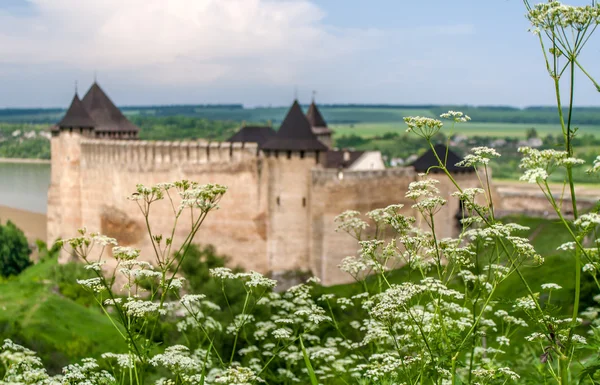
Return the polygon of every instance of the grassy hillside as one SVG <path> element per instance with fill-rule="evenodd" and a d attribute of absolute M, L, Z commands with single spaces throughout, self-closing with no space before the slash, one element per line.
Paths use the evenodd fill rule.
<path fill-rule="evenodd" d="M 96 306 L 87 307 L 63 296 L 59 293 L 57 284 L 54 278 L 57 261 L 54 259 L 39 263 L 29 268 L 16 278 L 0 282 L 0 339 L 10 338 L 38 352 L 48 367 L 55 372 L 60 370 L 65 365 L 87 356 L 97 356 L 106 351 L 118 352 L 123 351 L 126 347 L 123 341 L 106 316 L 101 313 Z"/>

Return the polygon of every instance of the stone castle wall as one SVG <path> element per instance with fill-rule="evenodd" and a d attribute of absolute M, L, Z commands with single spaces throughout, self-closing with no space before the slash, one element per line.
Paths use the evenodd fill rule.
<path fill-rule="evenodd" d="M 262 176 L 263 159 L 257 156 L 257 145 L 247 145 L 243 147 L 236 143 L 209 143 L 201 141 L 185 142 L 137 142 L 84 139 L 75 134 L 61 135 L 52 139 L 52 180 L 49 192 L 48 228 L 48 240 L 53 242 L 56 238 L 74 236 L 78 227 L 86 226 L 89 231 L 97 231 L 117 239 L 120 244 L 140 247 L 149 260 L 153 258 L 152 250 L 144 218 L 135 202 L 125 199 L 135 191 L 136 184 L 153 185 L 158 183 L 186 179 L 202 183 L 220 183 L 228 186 L 229 190 L 220 203 L 221 209 L 211 212 L 195 238 L 198 243 L 215 245 L 218 252 L 234 257 L 232 264 L 259 271 L 265 271 L 269 268 L 266 256 L 266 228 L 267 224 L 266 199 L 266 179 Z M 169 201 L 165 199 L 152 205 L 150 220 L 154 234 L 170 235 L 174 217 Z M 181 216 L 175 238 L 175 242 L 182 240 L 189 230 L 191 221 L 188 216 Z"/>
<path fill-rule="evenodd" d="M 314 153 L 280 153 L 276 156 L 265 156 L 258 151 L 256 144 L 226 143 L 211 143 L 204 141 L 162 142 L 103 140 L 85 138 L 76 133 L 62 133 L 52 139 L 52 175 L 48 198 L 48 241 L 75 236 L 77 229 L 86 226 L 89 231 L 98 231 L 118 240 L 120 244 L 140 248 L 148 260 L 154 259 L 145 220 L 136 203 L 125 198 L 135 191 L 136 184 L 153 185 L 158 183 L 186 179 L 202 183 L 219 183 L 229 187 L 220 204 L 220 209 L 211 213 L 195 238 L 196 243 L 214 245 L 218 253 L 231 256 L 230 265 L 266 273 L 281 273 L 291 270 L 310 271 L 321 278 L 324 284 L 347 283 L 350 277 L 337 268 L 343 257 L 356 254 L 358 247 L 356 240 L 344 233 L 337 233 L 334 217 L 347 210 L 356 210 L 363 213 L 393 204 L 404 204 L 405 215 L 418 216 L 411 206 L 413 202 L 405 198 L 409 183 L 419 178 L 412 168 L 360 171 L 322 169 Z M 441 181 L 439 186 L 442 196 L 450 201 L 436 216 L 437 233 L 440 238 L 457 235 L 458 200 L 449 195 L 457 189 L 442 175 L 432 175 Z M 170 235 L 174 218 L 169 199 L 153 203 L 149 220 L 154 234 Z M 190 217 L 181 216 L 173 244 L 177 247 L 190 230 Z M 475 187 L 479 183 L 475 174 L 459 174 L 455 176 L 462 187 Z M 64 254 L 63 261 L 70 257 Z"/>

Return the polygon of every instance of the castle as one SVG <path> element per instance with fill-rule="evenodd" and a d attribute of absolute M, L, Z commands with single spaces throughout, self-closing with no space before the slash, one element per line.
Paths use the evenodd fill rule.
<path fill-rule="evenodd" d="M 95 82 L 82 100 L 76 94 L 63 119 L 51 129 L 51 183 L 48 194 L 48 243 L 58 238 L 75 236 L 77 228 L 86 227 L 117 239 L 121 245 L 135 246 L 148 256 L 151 248 L 143 219 L 136 204 L 124 198 L 133 192 L 137 183 L 149 185 L 183 179 L 206 183 L 221 183 L 229 188 L 217 211 L 211 213 L 196 237 L 197 243 L 214 245 L 218 253 L 230 256 L 230 264 L 264 273 L 280 274 L 289 271 L 310 271 L 328 285 L 345 282 L 350 278 L 336 267 L 344 257 L 357 254 L 357 242 L 345 233 L 337 232 L 334 217 L 346 210 L 368 211 L 394 204 L 403 204 L 407 215 L 417 216 L 412 204 L 405 196 L 409 183 L 418 179 L 418 173 L 426 171 L 436 160 L 429 154 L 425 154 L 409 167 L 385 169 L 378 152 L 335 151 L 331 149 L 331 131 L 313 101 L 306 115 L 295 100 L 277 132 L 268 127 L 244 126 L 230 140 L 221 142 L 193 141 L 138 141 L 139 129 L 127 119 Z M 458 232 L 456 215 L 460 212 L 459 200 L 450 196 L 457 189 L 441 174 L 440 192 L 449 202 L 436 216 L 438 238 L 453 236 Z M 154 233 L 169 234 L 172 227 L 170 205 L 156 205 L 150 218 Z M 462 187 L 478 187 L 479 182 L 474 170 L 455 168 L 451 170 Z M 186 227 L 182 223 L 175 239 L 184 239 Z"/>

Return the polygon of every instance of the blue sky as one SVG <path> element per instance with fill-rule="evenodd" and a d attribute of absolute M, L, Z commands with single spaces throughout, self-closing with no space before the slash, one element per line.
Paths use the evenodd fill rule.
<path fill-rule="evenodd" d="M 433 0 L 427 1 L 381 0 L 0 0 L 0 107 L 38 107 L 67 106 L 77 80 L 82 94 L 97 74 L 98 80 L 118 105 L 197 103 L 243 103 L 247 105 L 289 105 L 296 89 L 301 102 L 309 101 L 312 90 L 317 90 L 317 101 L 323 103 L 365 103 L 509 105 L 547 105 L 553 103 L 552 82 L 543 69 L 542 55 L 535 37 L 529 33 L 522 2 L 517 0 Z M 576 92 L 576 105 L 600 105 L 600 94 L 582 78 Z M 600 33 L 589 42 L 584 61 L 599 78 L 600 46 Z M 575 5 L 587 3 L 576 0 Z"/>

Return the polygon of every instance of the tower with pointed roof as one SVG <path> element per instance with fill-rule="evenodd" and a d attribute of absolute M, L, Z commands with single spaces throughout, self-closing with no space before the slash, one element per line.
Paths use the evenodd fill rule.
<path fill-rule="evenodd" d="M 269 265 L 274 273 L 295 270 L 308 265 L 310 254 L 310 226 L 311 216 L 310 209 L 311 169 L 320 168 L 328 149 L 313 132 L 310 124 L 297 100 L 295 100 L 286 115 L 277 133 L 261 146 L 268 175 L 267 191 L 268 201 L 267 255 Z"/>
<path fill-rule="evenodd" d="M 138 139 L 139 128 L 129 121 L 110 99 L 98 84 L 94 82 L 81 101 L 76 93 L 69 107 L 62 120 L 51 129 L 53 136 L 59 135 L 62 132 L 78 133 L 84 136 L 89 137 L 115 139 Z"/>
<path fill-rule="evenodd" d="M 328 147 L 328 148 L 332 148 L 332 135 L 333 131 L 328 128 L 327 124 L 313 99 L 308 109 L 306 116 L 311 126 L 312 131 L 320 141 Z"/>
<path fill-rule="evenodd" d="M 51 128 L 51 182 L 48 194 L 48 228 L 60 228 L 63 235 L 75 234 L 77 229 L 83 226 L 82 219 L 82 209 L 83 205 L 81 193 L 83 188 L 81 184 L 82 173 L 81 144 L 83 139 L 101 138 L 110 139 L 138 139 L 139 128 L 129 121 L 115 105 L 95 81 L 82 100 L 76 91 L 70 105 L 65 114 L 59 122 Z"/>

